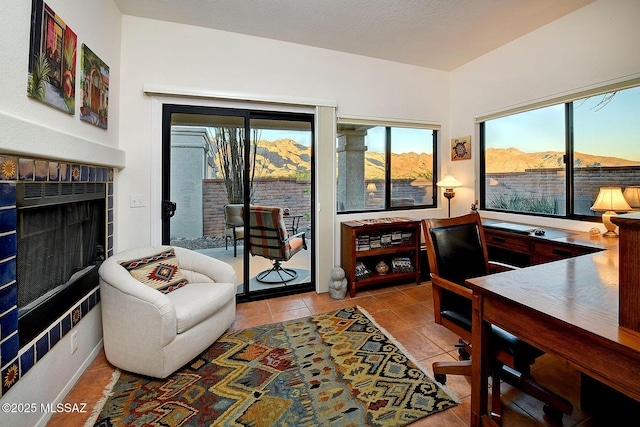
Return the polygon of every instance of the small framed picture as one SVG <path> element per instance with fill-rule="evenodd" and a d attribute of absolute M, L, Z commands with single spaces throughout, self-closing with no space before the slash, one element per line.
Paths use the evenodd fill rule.
<path fill-rule="evenodd" d="M 463 160 L 467 160 L 471 159 L 471 135 L 467 136 L 461 137 L 451 139 L 451 161 Z"/>

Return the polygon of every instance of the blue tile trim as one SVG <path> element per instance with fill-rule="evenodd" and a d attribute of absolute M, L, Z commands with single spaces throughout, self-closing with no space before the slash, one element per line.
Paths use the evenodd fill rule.
<path fill-rule="evenodd" d="M 0 235 L 0 259 L 4 259 L 16 256 L 17 248 L 17 234 L 15 231 L 5 235 Z"/>
<path fill-rule="evenodd" d="M 0 313 L 3 313 L 15 306 L 17 302 L 17 286 L 14 280 L 14 282 L 5 286 L 0 289 Z"/>
<path fill-rule="evenodd" d="M 16 267 L 17 237 L 16 183 L 20 181 L 83 182 L 103 182 L 107 187 L 107 195 L 105 203 L 107 207 L 107 229 L 109 233 L 106 237 L 107 244 L 106 251 L 109 256 L 113 255 L 113 182 L 114 172 L 113 168 L 74 164 L 38 159 L 20 158 L 13 156 L 0 154 L 0 370 L 0 398 L 68 333 L 100 302 L 99 287 L 89 293 L 58 321 L 53 323 L 36 341 L 20 349 L 18 336 Z"/>
<path fill-rule="evenodd" d="M 0 185 L 0 206 L 16 206 L 16 186 L 15 182 L 2 182 Z M 2 172 L 0 170 L 0 177 L 2 176 Z M 2 157 L 0 155 L 0 160 Z M 111 183 L 107 185 L 112 185 Z"/>
<path fill-rule="evenodd" d="M 49 330 L 49 345 L 51 349 L 61 338 L 61 327 L 60 322 L 56 322 L 53 327 Z"/>
<path fill-rule="evenodd" d="M 0 343 L 0 366 L 4 366 L 10 362 L 17 357 L 19 348 L 19 344 L 18 335 L 17 331 L 10 336 L 6 339 Z"/>
<path fill-rule="evenodd" d="M 1 377 L 0 380 L 2 393 L 3 397 L 9 389 L 18 381 L 19 377 L 19 371 L 18 360 L 16 359 L 10 364 L 5 367 L 0 373 Z"/>
<path fill-rule="evenodd" d="M 11 333 L 15 332 L 18 328 L 18 311 L 17 307 L 13 307 L 10 311 L 4 314 L 0 318 L 0 340 L 7 338 Z"/>
<path fill-rule="evenodd" d="M 11 282 L 15 281 L 16 275 L 16 262 L 15 258 L 13 258 L 0 262 L 0 287 L 1 287 Z"/>
<path fill-rule="evenodd" d="M 49 350 L 49 337 L 47 333 L 40 338 L 36 341 L 36 362 L 42 359 L 46 354 Z"/>
<path fill-rule="evenodd" d="M 7 208 L 0 208 L 0 233 L 10 232 L 16 230 L 17 220 L 17 211 L 15 207 L 11 207 Z"/>
<path fill-rule="evenodd" d="M 20 356 L 20 377 L 24 376 L 31 368 L 35 363 L 35 346 L 30 346 L 24 350 L 24 351 Z"/>

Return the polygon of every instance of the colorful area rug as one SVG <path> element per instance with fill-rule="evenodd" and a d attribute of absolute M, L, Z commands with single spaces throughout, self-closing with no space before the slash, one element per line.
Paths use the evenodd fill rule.
<path fill-rule="evenodd" d="M 167 379 L 159 380 L 122 372 L 97 418 L 89 421 L 97 426 L 202 426 L 206 425 L 267 427 L 272 426 L 404 426 L 429 415 L 455 406 L 459 399 L 438 384 L 404 353 L 401 347 L 388 336 L 360 308 L 349 308 L 338 311 L 227 333 L 197 358 Z"/>

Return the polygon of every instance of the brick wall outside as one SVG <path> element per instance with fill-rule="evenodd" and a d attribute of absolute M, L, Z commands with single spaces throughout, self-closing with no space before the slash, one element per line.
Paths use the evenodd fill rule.
<path fill-rule="evenodd" d="M 515 194 L 528 198 L 543 198 L 548 199 L 553 203 L 556 197 L 564 193 L 566 186 L 566 174 L 564 169 L 528 169 L 523 172 L 503 173 L 491 173 L 486 175 L 487 207 L 492 199 L 498 195 L 509 197 Z M 579 168 L 574 169 L 574 184 L 575 200 L 583 200 L 585 205 L 594 202 L 601 187 L 611 186 L 624 188 L 628 186 L 640 186 L 640 166 L 631 166 L 633 167 Z"/>
<path fill-rule="evenodd" d="M 268 206 L 277 206 L 290 209 L 291 214 L 297 214 L 304 215 L 300 222 L 300 227 L 307 227 L 310 223 L 311 196 L 310 192 L 311 186 L 310 181 L 299 181 L 294 178 L 263 178 L 255 183 L 253 204 Z M 224 228 L 224 206 L 228 203 L 224 181 L 220 179 L 206 179 L 203 183 L 203 213 L 204 219 L 203 236 L 222 236 Z"/>
<path fill-rule="evenodd" d="M 311 196 L 311 186 L 309 181 L 299 181 L 294 178 L 264 178 L 256 182 L 252 203 L 267 206 L 278 206 L 290 209 L 291 214 L 299 214 L 304 216 L 300 222 L 300 227 L 304 228 L 310 225 Z M 224 206 L 228 203 L 224 183 L 222 179 L 205 179 L 203 183 L 203 216 L 204 220 L 203 231 L 203 236 L 222 236 L 224 228 Z M 398 199 L 398 205 L 404 206 L 405 202 L 412 200 L 417 204 L 433 204 L 433 195 L 431 182 L 417 182 L 412 179 L 394 180 L 392 199 Z M 373 197 L 378 198 L 384 198 L 384 187 L 382 181 L 370 181 L 376 184 L 377 190 Z M 372 210 L 375 206 L 367 206 Z M 365 188 L 369 182 L 365 182 Z"/>

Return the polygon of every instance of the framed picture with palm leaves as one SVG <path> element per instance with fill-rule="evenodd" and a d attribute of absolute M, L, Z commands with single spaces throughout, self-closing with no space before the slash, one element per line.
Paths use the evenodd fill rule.
<path fill-rule="evenodd" d="M 70 114 L 75 114 L 75 89 L 77 36 L 51 8 L 41 0 L 33 0 L 28 68 L 28 82 L 27 93 L 29 97 L 54 107 Z"/>

